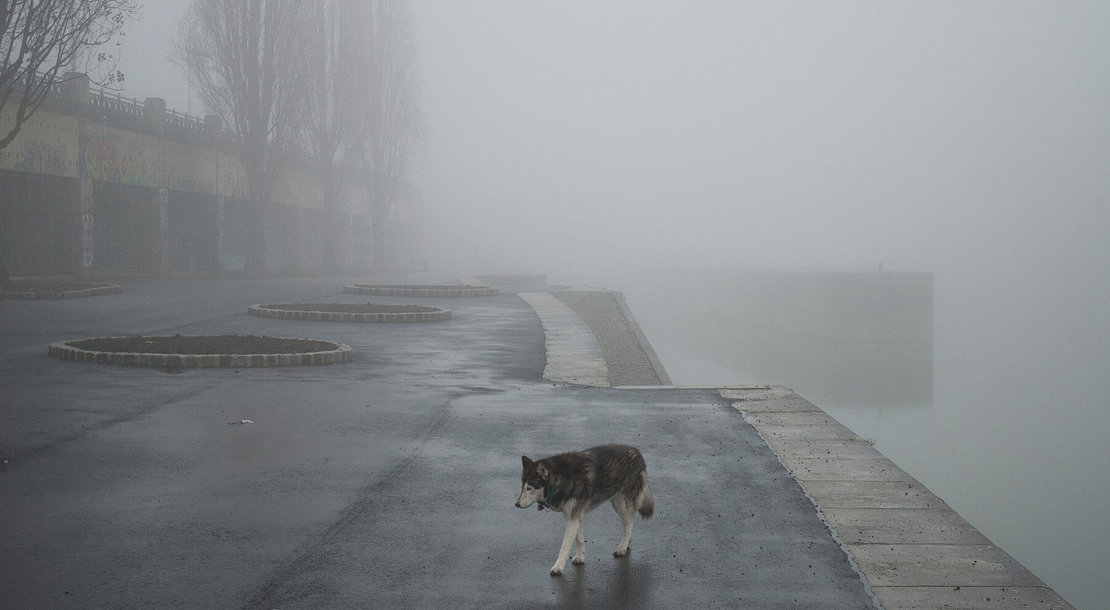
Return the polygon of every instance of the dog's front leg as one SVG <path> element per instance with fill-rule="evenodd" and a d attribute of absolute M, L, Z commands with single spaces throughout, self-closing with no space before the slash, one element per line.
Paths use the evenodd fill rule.
<path fill-rule="evenodd" d="M 581 518 L 567 517 L 566 526 L 562 543 L 558 557 L 550 572 L 552 576 L 562 575 L 563 569 L 570 554 L 571 546 L 579 534 L 581 523 Z"/>
<path fill-rule="evenodd" d="M 585 562 L 585 548 L 584 527 L 580 520 L 576 536 L 576 542 L 577 552 L 571 560 L 574 565 L 583 565 Z"/>

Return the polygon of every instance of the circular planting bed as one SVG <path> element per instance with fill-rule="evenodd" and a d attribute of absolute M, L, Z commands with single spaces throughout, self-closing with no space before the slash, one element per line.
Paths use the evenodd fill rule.
<path fill-rule="evenodd" d="M 451 318 L 451 311 L 437 308 L 412 305 L 387 305 L 368 303 L 360 304 L 314 303 L 252 305 L 248 309 L 248 315 L 293 320 L 382 323 L 401 322 L 423 322 L 445 320 Z"/>
<path fill-rule="evenodd" d="M 49 354 L 60 359 L 88 362 L 174 368 L 237 368 L 333 364 L 350 361 L 352 356 L 351 347 L 337 342 L 249 335 L 223 335 L 201 336 L 172 335 L 168 336 L 136 336 L 95 338 L 57 342 L 49 346 Z"/>
<path fill-rule="evenodd" d="M 42 280 L 16 280 L 0 285 L 0 299 L 65 299 L 106 295 L 122 293 L 124 287 L 114 284 L 108 284 Z"/>
<path fill-rule="evenodd" d="M 435 297 L 467 297 L 490 296 L 497 294 L 497 289 L 482 285 L 451 284 L 439 285 L 376 285 L 356 284 L 344 287 L 344 293 L 375 295 L 380 296 Z"/>

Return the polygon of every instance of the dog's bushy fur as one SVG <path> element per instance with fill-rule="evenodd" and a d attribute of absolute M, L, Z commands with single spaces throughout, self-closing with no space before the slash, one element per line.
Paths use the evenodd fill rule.
<path fill-rule="evenodd" d="M 621 445 L 604 445 L 577 452 L 564 453 L 537 460 L 522 456 L 521 492 L 515 506 L 526 508 L 536 502 L 539 509 L 547 508 L 565 514 L 566 527 L 560 553 L 550 572 L 553 576 L 561 574 L 569 555 L 572 543 L 577 542 L 577 552 L 572 561 L 575 565 L 585 563 L 585 542 L 581 522 L 586 513 L 606 501 L 610 502 L 622 520 L 622 539 L 612 554 L 616 557 L 626 556 L 629 546 L 634 515 L 637 511 L 645 520 L 654 514 L 654 502 L 646 476 L 646 464 L 639 450 L 633 447 Z"/>

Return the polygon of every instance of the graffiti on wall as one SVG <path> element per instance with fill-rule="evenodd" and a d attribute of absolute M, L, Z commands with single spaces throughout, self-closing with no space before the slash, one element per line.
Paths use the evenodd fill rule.
<path fill-rule="evenodd" d="M 157 151 L 155 146 L 151 145 L 138 135 L 122 134 L 105 129 L 91 129 L 86 131 L 82 159 L 82 175 L 95 180 L 122 184 L 152 186 L 159 182 L 156 172 Z"/>

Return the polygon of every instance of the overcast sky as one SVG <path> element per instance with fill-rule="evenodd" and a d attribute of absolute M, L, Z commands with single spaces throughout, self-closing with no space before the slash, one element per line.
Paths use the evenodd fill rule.
<path fill-rule="evenodd" d="M 604 264 L 676 262 L 732 266 L 871 267 L 925 268 L 1014 248 L 1044 248 L 1047 241 L 1093 237 L 1071 233 L 1096 230 L 1105 238 L 1110 206 L 1110 69 L 1110 3 L 942 2 L 520 2 L 447 3 L 430 0 L 417 4 L 418 39 L 423 64 L 427 141 L 422 181 L 431 214 L 447 217 L 443 227 L 471 235 L 478 260 L 538 269 L 551 263 Z"/>
<path fill-rule="evenodd" d="M 461 2 L 422 0 L 413 4 L 423 86 L 424 142 L 414 181 L 425 197 L 433 263 L 479 270 L 541 272 L 582 266 L 674 263 L 721 266 L 853 269 L 874 267 L 931 270 L 973 261 L 990 266 L 1028 250 L 1050 255 L 1051 265 L 1085 265 L 1110 258 L 1110 117 L 1110 2 L 803 2 L 497 1 Z M 204 113 L 164 55 L 184 1 L 148 0 L 143 21 L 131 26 L 123 51 L 128 93 L 161 96 L 178 109 Z"/>

